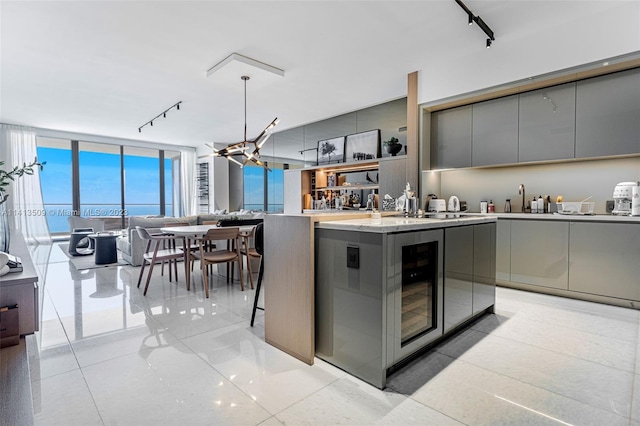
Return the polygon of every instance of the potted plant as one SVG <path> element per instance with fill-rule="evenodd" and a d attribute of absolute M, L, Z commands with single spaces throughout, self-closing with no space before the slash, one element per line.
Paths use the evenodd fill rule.
<path fill-rule="evenodd" d="M 0 252 L 7 252 L 8 254 L 10 239 L 9 216 L 4 205 L 9 196 L 5 191 L 11 182 L 24 175 L 33 175 L 34 171 L 34 167 L 38 167 L 42 170 L 45 163 L 39 163 L 36 157 L 31 164 L 24 163 L 21 167 L 15 166 L 12 170 L 6 171 L 1 168 L 0 169 Z M 0 161 L 0 168 L 1 167 L 6 163 L 4 161 Z"/>
<path fill-rule="evenodd" d="M 398 139 L 396 137 L 392 137 L 388 140 L 383 142 L 386 151 L 392 156 L 396 156 L 398 152 L 402 149 L 402 144 L 400 144 Z"/>

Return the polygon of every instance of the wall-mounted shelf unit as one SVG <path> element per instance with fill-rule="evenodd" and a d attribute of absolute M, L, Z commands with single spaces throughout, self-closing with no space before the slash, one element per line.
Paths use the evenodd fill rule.
<path fill-rule="evenodd" d="M 299 213 L 304 210 L 313 208 L 313 200 L 319 200 L 324 195 L 327 201 L 333 200 L 335 194 L 344 195 L 359 194 L 361 207 L 366 205 L 368 195 L 372 190 L 378 198 L 382 195 L 389 194 L 395 197 L 399 196 L 406 183 L 406 156 L 398 156 L 378 159 L 311 167 L 285 171 L 285 213 Z"/>
<path fill-rule="evenodd" d="M 198 163 L 198 173 L 196 177 L 197 186 L 198 208 L 198 213 L 209 213 L 209 163 Z"/>

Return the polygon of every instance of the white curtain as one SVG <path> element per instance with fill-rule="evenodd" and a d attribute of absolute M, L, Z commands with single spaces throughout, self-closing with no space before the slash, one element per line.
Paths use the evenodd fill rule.
<path fill-rule="evenodd" d="M 24 175 L 11 183 L 8 188 L 9 198 L 7 202 L 7 207 L 10 212 L 16 212 L 10 216 L 11 227 L 20 231 L 28 244 L 51 244 L 51 239 L 47 223 L 40 183 L 40 170 L 34 166 L 34 175 Z M 35 132 L 27 128 L 2 124 L 0 131 L 0 156 L 5 162 L 5 171 L 19 165 L 32 163 L 37 156 L 36 136 Z"/>
<path fill-rule="evenodd" d="M 195 191 L 195 171 L 197 166 L 196 161 L 196 154 L 195 149 L 180 149 L 181 156 L 180 171 L 181 198 L 180 201 L 180 216 L 197 215 L 197 203 Z"/>

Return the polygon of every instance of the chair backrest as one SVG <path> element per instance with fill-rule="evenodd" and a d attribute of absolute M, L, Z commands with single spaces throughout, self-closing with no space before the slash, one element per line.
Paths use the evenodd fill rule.
<path fill-rule="evenodd" d="M 202 225 L 216 225 L 220 222 L 217 220 L 207 220 L 202 222 Z"/>
<path fill-rule="evenodd" d="M 239 235 L 239 227 L 228 227 L 226 228 L 215 228 L 209 229 L 207 233 L 204 237 L 205 240 L 222 240 L 237 239 Z"/>
<path fill-rule="evenodd" d="M 152 239 L 149 233 L 145 228 L 138 226 L 136 226 L 136 230 L 140 238 L 144 240 L 150 240 Z"/>
<path fill-rule="evenodd" d="M 164 224 L 164 227 L 172 227 L 185 226 L 189 226 L 191 225 L 187 222 L 168 222 Z"/>
<path fill-rule="evenodd" d="M 96 232 L 105 230 L 105 223 L 103 219 L 97 218 L 91 218 L 76 216 L 68 216 L 69 229 L 73 230 L 77 228 L 92 228 Z"/>
<path fill-rule="evenodd" d="M 75 228 L 71 231 L 74 232 L 93 232 L 91 233 L 95 232 L 93 228 Z"/>
<path fill-rule="evenodd" d="M 255 218 L 257 219 L 244 219 L 232 220 L 228 219 L 222 220 L 219 221 L 218 226 L 223 227 L 228 227 L 248 225 L 256 225 L 263 222 L 263 219 L 259 218 Z"/>
<path fill-rule="evenodd" d="M 264 246 L 263 223 L 259 223 L 255 228 L 255 236 L 254 243 L 256 251 L 261 255 L 263 255 L 264 247 Z"/>

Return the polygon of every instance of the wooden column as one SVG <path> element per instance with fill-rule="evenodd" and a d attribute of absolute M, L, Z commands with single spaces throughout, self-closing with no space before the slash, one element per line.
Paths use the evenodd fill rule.
<path fill-rule="evenodd" d="M 419 160 L 420 156 L 419 147 L 419 131 L 418 108 L 418 70 L 408 74 L 407 105 L 407 154 L 406 177 L 406 181 L 410 183 L 412 188 L 417 190 L 418 188 L 420 174 L 419 169 Z"/>

